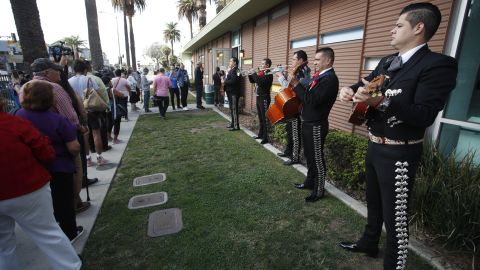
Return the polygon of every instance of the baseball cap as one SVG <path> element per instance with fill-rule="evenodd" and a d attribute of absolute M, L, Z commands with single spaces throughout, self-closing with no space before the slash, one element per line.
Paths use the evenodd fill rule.
<path fill-rule="evenodd" d="M 61 71 L 63 70 L 62 66 L 54 63 L 49 59 L 47 58 L 38 58 L 34 60 L 34 61 L 31 65 L 31 71 L 34 72 L 40 72 L 48 69 L 52 69 L 56 70 Z"/>

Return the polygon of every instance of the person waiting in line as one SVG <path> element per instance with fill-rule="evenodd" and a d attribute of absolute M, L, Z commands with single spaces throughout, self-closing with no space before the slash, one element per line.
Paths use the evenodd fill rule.
<path fill-rule="evenodd" d="M 198 62 L 200 63 L 197 63 L 197 67 L 195 69 L 195 82 L 196 100 L 197 108 L 201 109 L 205 109 L 205 108 L 202 104 L 203 84 L 203 79 L 204 67 L 202 62 Z"/>
<path fill-rule="evenodd" d="M 76 128 L 64 117 L 60 115 L 49 111 L 53 104 L 53 95 L 52 86 L 46 82 L 40 81 L 33 81 L 22 86 L 24 95 L 22 102 L 22 108 L 15 114 L 29 121 L 44 135 L 48 136 L 55 150 L 56 158 L 49 164 L 48 169 L 52 177 L 50 184 L 52 195 L 55 218 L 66 235 L 72 241 L 80 236 L 83 232 L 83 227 L 76 225 L 74 202 L 73 176 L 75 171 L 75 166 L 74 157 L 80 153 L 80 145 L 77 139 Z"/>
<path fill-rule="evenodd" d="M 230 131 L 240 130 L 238 105 L 239 107 L 239 99 L 241 92 L 241 79 L 238 68 L 239 61 L 237 57 L 232 57 L 229 62 L 228 71 L 224 83 L 225 91 L 227 94 L 230 108 L 231 122 L 230 126 L 227 127 L 230 128 Z"/>
<path fill-rule="evenodd" d="M 134 112 L 138 111 L 136 104 L 140 99 L 139 98 L 138 83 L 136 79 L 134 74 L 137 73 L 130 69 L 127 72 L 127 80 L 130 86 L 129 101 L 131 105 L 131 111 Z M 128 115 L 127 118 L 128 120 Z"/>
<path fill-rule="evenodd" d="M 172 64 L 170 73 L 167 75 L 169 78 L 171 82 L 171 87 L 170 85 L 169 91 L 171 102 L 172 109 L 175 110 L 175 96 L 176 98 L 177 107 L 181 110 L 182 106 L 180 106 L 180 93 L 179 88 L 177 83 L 178 81 L 178 72 L 179 68 Z"/>
<path fill-rule="evenodd" d="M 128 101 L 128 97 L 131 89 L 129 83 L 126 79 L 122 77 L 122 70 L 118 69 L 114 71 L 116 77 L 111 79 L 110 84 L 111 89 L 110 94 L 112 98 L 111 107 L 112 116 L 113 120 L 108 129 L 111 135 L 113 127 L 113 144 L 118 144 L 122 142 L 118 137 L 120 130 L 120 126 L 121 118 L 128 114 L 127 105 Z"/>
<path fill-rule="evenodd" d="M 349 87 L 343 87 L 340 91 L 340 100 L 345 101 L 364 102 L 371 107 L 367 117 L 369 140 L 365 161 L 367 213 L 367 222 L 362 237 L 357 241 L 340 242 L 340 246 L 345 250 L 364 253 L 371 257 L 376 257 L 379 251 L 378 247 L 383 223 L 386 230 L 386 239 L 383 266 L 385 270 L 404 270 L 407 258 L 409 238 L 408 220 L 409 204 L 412 193 L 417 169 L 422 155 L 425 130 L 433 124 L 438 114 L 444 107 L 449 94 L 455 87 L 458 68 L 454 58 L 431 51 L 427 44 L 439 27 L 441 20 L 441 13 L 438 7 L 430 3 L 414 3 L 403 8 L 390 34 L 391 38 L 390 44 L 398 53 L 383 57 L 373 71 L 356 84 Z M 372 80 L 381 75 L 389 76 L 381 95 L 373 96 L 368 93 L 367 89 Z"/>
<path fill-rule="evenodd" d="M 261 139 L 261 144 L 268 143 L 268 124 L 266 114 L 271 102 L 271 97 L 270 92 L 273 80 L 273 74 L 267 74 L 268 70 L 267 69 L 271 67 L 272 61 L 268 58 L 263 58 L 261 65 L 261 70 L 253 73 L 248 76 L 250 82 L 256 84 L 256 104 L 257 112 L 259 119 L 259 130 L 258 134 L 254 139 Z"/>
<path fill-rule="evenodd" d="M 154 98 L 158 104 L 160 116 L 163 119 L 165 119 L 169 101 L 169 89 L 171 86 L 171 81 L 168 76 L 165 75 L 165 70 L 164 68 L 160 68 L 158 73 L 155 78 L 153 84 L 153 88 L 155 93 L 155 97 Z"/>
<path fill-rule="evenodd" d="M 214 106 L 219 106 L 220 94 L 220 90 L 222 82 L 222 75 L 221 71 L 219 67 L 216 67 L 216 70 L 212 77 L 214 83 L 213 88 L 214 86 Z"/>
<path fill-rule="evenodd" d="M 285 165 L 289 165 L 296 164 L 300 162 L 300 151 L 302 143 L 301 139 L 302 135 L 301 128 L 301 123 L 300 115 L 286 122 L 287 140 L 287 144 L 286 149 L 283 153 L 279 153 L 278 156 L 283 157 L 288 157 L 289 159 L 283 163 Z M 306 52 L 302 50 L 294 52 L 292 59 L 292 67 L 300 67 L 296 76 L 296 78 L 304 86 L 308 85 L 310 78 L 310 74 L 311 70 L 308 66 L 308 58 Z M 283 88 L 288 87 L 289 83 L 286 76 L 281 72 L 277 72 L 278 80 Z"/>
<path fill-rule="evenodd" d="M 147 76 L 149 72 L 149 69 L 145 67 L 143 70 L 143 74 L 141 76 L 141 86 L 143 94 L 144 110 L 146 113 L 151 112 L 149 108 L 150 98 L 150 85 L 153 84 L 153 81 L 148 80 Z"/>
<path fill-rule="evenodd" d="M 188 73 L 185 69 L 184 64 L 182 63 L 179 68 L 177 78 L 177 83 L 180 89 L 181 99 L 181 103 L 184 111 L 188 111 L 187 99 L 188 95 L 188 91 L 190 83 Z"/>
<path fill-rule="evenodd" d="M 21 269 L 16 252 L 15 229 L 15 224 L 19 225 L 27 236 L 31 238 L 43 253 L 47 256 L 50 266 L 55 270 L 77 270 L 81 268 L 82 263 L 68 238 L 63 232 L 55 220 L 51 194 L 49 184 L 51 177 L 44 165 L 55 159 L 55 150 L 51 145 L 47 136 L 42 135 L 29 121 L 4 113 L 4 101 L 0 97 L 0 150 L 0 184 L 0 269 Z"/>

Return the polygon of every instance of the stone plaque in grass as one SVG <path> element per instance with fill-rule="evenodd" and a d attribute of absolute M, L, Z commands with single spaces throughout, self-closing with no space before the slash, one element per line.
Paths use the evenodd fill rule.
<path fill-rule="evenodd" d="M 167 193 L 165 192 L 154 192 L 156 193 L 151 193 L 147 194 L 139 195 L 133 197 L 129 200 L 128 207 L 130 209 L 135 209 L 148 207 L 163 204 L 167 202 L 168 198 Z"/>
<path fill-rule="evenodd" d="M 148 175 L 135 178 L 133 182 L 133 187 L 148 185 L 165 181 L 166 179 L 166 174 L 164 173 L 158 173 L 156 174 Z"/>
<path fill-rule="evenodd" d="M 149 215 L 148 229 L 147 233 L 149 237 L 156 237 L 164 235 L 173 234 L 181 231 L 183 226 L 181 210 L 178 208 L 172 208 L 168 209 L 160 210 L 154 212 Z"/>

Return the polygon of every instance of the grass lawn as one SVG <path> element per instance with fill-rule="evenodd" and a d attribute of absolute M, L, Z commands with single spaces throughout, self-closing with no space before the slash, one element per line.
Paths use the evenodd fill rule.
<path fill-rule="evenodd" d="M 304 176 L 293 168 L 282 164 L 280 160 L 243 132 L 231 132 L 226 129 L 227 122 L 212 110 L 167 113 L 167 120 L 160 119 L 157 114 L 142 116 L 138 121 L 123 158 L 122 163 L 107 196 L 83 254 L 85 269 L 325 269 L 382 269 L 382 259 L 371 259 L 362 255 L 344 252 L 337 244 L 342 240 L 356 239 L 363 229 L 365 219 L 330 195 L 314 204 L 305 204 L 304 199 L 309 192 L 293 189 L 293 183 L 303 181 Z M 176 234 L 154 238 L 147 237 L 148 214 L 154 211 L 167 208 L 178 208 L 182 210 L 184 229 Z M 128 201 L 132 196 L 159 191 L 168 192 L 168 203 L 155 207 L 133 210 L 127 208 Z M 135 177 L 165 171 L 168 179 L 163 183 L 133 188 L 132 183 Z M 434 269 L 424 261 L 410 253 L 406 269 Z"/>

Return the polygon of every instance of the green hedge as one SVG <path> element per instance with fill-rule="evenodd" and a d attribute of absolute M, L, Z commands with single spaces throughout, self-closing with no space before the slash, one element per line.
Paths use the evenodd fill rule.
<path fill-rule="evenodd" d="M 357 135 L 335 130 L 330 130 L 327 136 L 324 148 L 327 165 L 327 176 L 337 184 L 348 189 L 363 189 L 365 185 L 365 158 L 368 141 L 365 137 L 361 137 Z"/>

